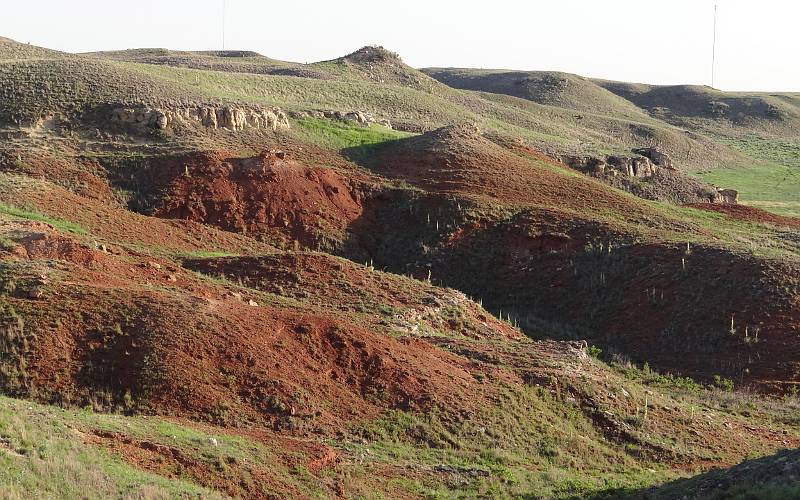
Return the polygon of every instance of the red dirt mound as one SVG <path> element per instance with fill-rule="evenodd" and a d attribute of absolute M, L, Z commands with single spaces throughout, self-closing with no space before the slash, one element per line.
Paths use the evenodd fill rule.
<path fill-rule="evenodd" d="M 454 423 L 489 418 L 481 410 L 498 406 L 512 392 L 528 384 L 555 385 L 555 392 L 583 401 L 586 389 L 594 395 L 588 410 L 594 413 L 598 400 L 618 389 L 620 376 L 589 359 L 582 344 L 541 343 L 502 335 L 477 337 L 439 335 L 424 339 L 393 337 L 354 322 L 348 315 L 317 308 L 255 290 L 273 277 L 290 283 L 290 276 L 299 275 L 298 288 L 320 286 L 328 294 L 339 276 L 324 281 L 338 259 L 309 254 L 258 261 L 219 259 L 242 276 L 253 288 L 237 287 L 264 305 L 252 305 L 230 293 L 235 284 L 206 279 L 180 269 L 169 269 L 167 262 L 120 249 L 120 253 L 102 253 L 100 260 L 71 259 L 73 252 L 43 252 L 46 258 L 23 261 L 9 252 L 0 253 L 4 290 L 7 278 L 35 268 L 49 271 L 42 295 L 34 300 L 15 293 L 0 294 L 0 325 L 20 327 L 25 334 L 19 349 L 0 358 L 0 380 L 6 390 L 12 353 L 25 359 L 16 364 L 14 394 L 71 405 L 93 404 L 97 408 L 154 413 L 225 425 L 231 433 L 252 434 L 251 424 L 298 436 L 353 438 L 349 425 L 380 416 L 389 408 L 425 411 L 434 407 L 444 411 Z M 180 464 L 191 478 L 233 493 L 248 495 L 253 491 L 231 478 L 252 476 L 260 483 L 260 471 L 247 469 L 247 464 L 230 464 L 229 481 L 207 476 L 205 466 L 166 442 L 147 442 L 120 435 L 104 435 L 100 439 L 137 465 L 167 475 Z M 429 293 L 427 285 L 380 295 L 380 286 L 395 286 L 389 276 L 370 277 L 370 270 L 342 262 L 344 292 L 331 301 L 346 301 L 361 288 L 387 302 L 413 300 L 416 293 Z M 283 460 L 306 467 L 313 472 L 337 459 L 325 447 L 282 442 L 277 446 L 293 455 Z M 757 429 L 743 430 L 709 426 L 715 433 L 714 450 L 734 448 Z M 540 414 L 511 405 L 509 418 L 538 420 Z M 621 423 L 606 433 L 611 439 L 640 440 L 620 433 Z M 61 241 L 72 236 L 52 234 L 55 248 L 70 248 Z M 285 486 L 264 476 L 269 489 L 280 490 Z M 166 272 L 175 273 L 176 280 L 163 280 Z M 585 385 L 590 380 L 604 384 L 601 388 Z M 695 430 L 697 424 L 669 423 L 686 427 Z M 263 268 L 248 274 L 248 264 Z M 604 409 L 620 403 L 608 400 Z M 656 418 L 660 410 L 654 405 L 652 415 Z M 637 403 L 630 400 L 626 413 Z M 13 307 L 13 318 L 5 317 Z"/>
<path fill-rule="evenodd" d="M 17 244 L 13 249 L 13 254 L 26 259 L 35 260 L 39 259 L 62 260 L 80 264 L 87 267 L 92 265 L 102 259 L 102 254 L 84 246 L 72 239 L 58 234 L 51 225 L 42 222 L 28 221 L 15 221 L 13 222 L 0 222 L 0 231 Z"/>
<path fill-rule="evenodd" d="M 181 174 L 169 183 L 165 202 L 155 213 L 158 217 L 190 220 L 210 224 L 231 231 L 270 238 L 285 242 L 288 237 L 310 246 L 318 245 L 327 238 L 342 239 L 348 224 L 362 214 L 361 200 L 350 181 L 334 170 L 318 167 L 308 167 L 288 159 L 280 152 L 266 152 L 255 157 L 240 159 L 211 154 L 193 157 L 194 162 L 186 164 Z"/>
<path fill-rule="evenodd" d="M 68 237 L 49 236 L 52 245 L 36 245 L 27 257 L 48 259 L 33 261 L 50 276 L 40 284 L 41 292 L 33 299 L 25 293 L 0 297 L 24 322 L 24 332 L 32 332 L 20 354 L 26 361 L 16 364 L 14 389 L 24 394 L 25 388 L 35 387 L 39 397 L 69 404 L 99 403 L 100 407 L 134 405 L 159 414 L 172 414 L 234 426 L 257 422 L 304 432 L 338 429 L 343 423 L 377 415 L 385 408 L 424 409 L 438 404 L 452 408 L 479 404 L 484 388 L 471 374 L 469 362 L 418 339 L 397 339 L 365 328 L 333 314 L 256 305 L 232 296 L 225 288 L 179 270 L 168 280 L 162 263 L 129 253 L 122 255 L 99 253 L 108 263 L 98 267 L 93 259 L 76 258 Z M 16 266 L 18 261 L 7 260 L 6 265 Z"/>
<path fill-rule="evenodd" d="M 54 218 L 63 218 L 82 227 L 98 242 L 116 245 L 126 244 L 187 253 L 212 251 L 271 253 L 275 248 L 246 237 L 190 221 L 166 220 L 143 216 L 108 204 L 98 200 L 83 197 L 44 181 L 34 181 L 28 178 L 16 177 L 6 179 L 0 186 L 0 198 L 6 204 L 19 207 L 29 207 L 35 211 Z"/>
<path fill-rule="evenodd" d="M 96 160 L 78 158 L 76 152 L 61 151 L 57 154 L 39 150 L 23 149 L 12 149 L 5 152 L 0 152 L 0 171 L 14 172 L 36 178 L 45 178 L 56 184 L 72 191 L 82 196 L 100 200 L 112 205 L 119 203 L 106 178 L 106 174 Z"/>
<path fill-rule="evenodd" d="M 270 498 L 279 494 L 286 497 L 299 497 L 300 493 L 296 488 L 282 482 L 267 470 L 257 468 L 230 458 L 224 464 L 226 474 L 219 474 L 218 468 L 223 464 L 215 464 L 189 455 L 177 447 L 134 438 L 120 433 L 96 430 L 89 434 L 81 433 L 88 445 L 98 445 L 110 450 L 135 467 L 166 477 L 175 479 L 189 477 L 193 482 L 237 498 Z M 289 462 L 288 457 L 280 457 Z"/>
<path fill-rule="evenodd" d="M 207 455 L 179 448 L 168 441 L 155 442 L 141 439 L 123 433 L 90 428 L 85 432 L 74 429 L 86 444 L 97 445 L 110 450 L 135 467 L 174 479 L 190 477 L 193 482 L 237 498 L 300 498 L 305 496 L 288 479 L 266 465 L 256 466 L 248 461 L 229 456 L 210 461 Z M 295 439 L 263 430 L 253 437 L 269 446 L 267 458 L 279 467 L 305 467 L 314 475 L 323 469 L 335 466 L 339 459 L 335 451 L 325 444 L 310 440 Z M 196 427 L 204 427 L 204 431 L 223 436 L 230 435 L 226 429 L 182 421 L 181 424 Z M 220 468 L 224 468 L 225 473 L 220 475 Z"/>
<path fill-rule="evenodd" d="M 739 204 L 735 205 L 727 204 L 705 204 L 702 203 L 686 205 L 693 208 L 721 213 L 735 219 L 754 222 L 759 222 L 788 227 L 800 228 L 800 219 L 796 218 L 777 215 L 757 208 Z"/>
<path fill-rule="evenodd" d="M 474 338 L 521 338 L 522 333 L 488 313 L 461 293 L 454 290 L 438 288 L 417 280 L 382 272 L 322 253 L 293 253 L 256 257 L 234 257 L 188 260 L 183 266 L 208 274 L 224 276 L 247 287 L 294 298 L 327 310 L 353 314 L 356 322 L 369 323 L 371 328 L 395 334 L 424 335 L 440 332 Z"/>
<path fill-rule="evenodd" d="M 141 405 L 156 413 L 173 414 L 235 426 L 255 422 L 270 423 L 278 428 L 302 430 L 337 427 L 345 422 L 376 415 L 382 407 L 421 409 L 437 403 L 452 407 L 478 389 L 464 362 L 420 340 L 394 340 L 324 316 L 293 313 L 264 307 L 254 307 L 238 301 L 210 302 L 192 299 L 177 300 L 165 294 L 65 286 L 33 303 L 15 304 L 28 327 L 39 331 L 38 341 L 33 344 L 27 370 L 28 380 L 43 394 L 57 395 L 66 402 L 81 403 L 87 395 L 108 394 L 112 402 L 120 402 L 128 392 Z M 60 325 L 51 325 L 52 317 L 43 312 L 59 311 Z M 81 304 L 92 302 L 94 311 L 85 311 Z M 138 318 L 126 324 L 125 317 Z"/>
<path fill-rule="evenodd" d="M 489 198 L 509 204 L 534 204 L 569 209 L 589 214 L 613 210 L 632 218 L 645 216 L 649 212 L 646 207 L 608 188 L 600 183 L 574 173 L 532 151 L 528 153 L 502 146 L 483 136 L 475 126 L 463 125 L 445 127 L 419 136 L 392 142 L 379 150 L 368 162 L 373 170 L 389 177 L 402 179 L 429 191 L 452 193 L 485 199 Z"/>

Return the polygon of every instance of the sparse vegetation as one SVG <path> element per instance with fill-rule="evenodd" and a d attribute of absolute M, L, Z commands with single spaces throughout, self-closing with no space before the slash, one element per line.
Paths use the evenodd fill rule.
<path fill-rule="evenodd" d="M 82 235 L 86 234 L 86 231 L 78 225 L 58 218 L 54 218 L 43 215 L 34 211 L 22 209 L 10 206 L 4 204 L 0 204 L 0 214 L 24 219 L 47 223 L 59 230 L 75 234 Z"/>
<path fill-rule="evenodd" d="M 26 367 L 28 350 L 30 346 L 28 335 L 25 330 L 24 320 L 11 305 L 0 303 L 0 389 L 8 393 L 18 393 L 26 384 L 27 375 Z"/>
<path fill-rule="evenodd" d="M 130 434 L 170 441 L 170 435 L 174 434 L 173 443 L 189 451 L 191 446 L 202 446 L 206 454 L 221 455 L 225 452 L 204 446 L 208 438 L 199 433 L 163 421 L 127 420 L 84 412 L 70 412 L 0 396 L 0 496 L 8 498 L 24 498 L 35 492 L 40 496 L 50 496 L 64 498 L 159 497 L 201 496 L 205 498 L 223 498 L 219 493 L 196 485 L 186 479 L 169 479 L 152 472 L 146 472 L 127 462 L 123 458 L 99 445 L 97 436 L 92 434 L 95 430 L 116 428 Z"/>
<path fill-rule="evenodd" d="M 14 249 L 17 245 L 12 239 L 5 237 L 0 237 L 0 250 L 6 251 L 10 251 Z"/>

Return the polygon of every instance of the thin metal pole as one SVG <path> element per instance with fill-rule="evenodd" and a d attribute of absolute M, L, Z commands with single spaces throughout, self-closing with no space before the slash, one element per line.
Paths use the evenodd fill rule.
<path fill-rule="evenodd" d="M 712 54 L 711 80 L 711 87 L 714 88 L 715 72 L 715 57 L 716 35 L 717 11 L 717 6 L 715 3 L 714 8 L 714 14 L 713 31 Z"/>
<path fill-rule="evenodd" d="M 226 4 L 226 0 L 223 0 L 222 19 L 222 50 L 225 50 L 225 24 Z"/>

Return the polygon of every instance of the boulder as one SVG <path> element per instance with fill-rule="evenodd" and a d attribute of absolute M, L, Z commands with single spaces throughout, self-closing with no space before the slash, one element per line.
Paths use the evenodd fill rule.
<path fill-rule="evenodd" d="M 641 148 L 631 150 L 635 153 L 643 156 L 651 160 L 653 164 L 660 167 L 675 170 L 674 163 L 669 155 L 657 149 L 658 148 Z"/>
<path fill-rule="evenodd" d="M 658 167 L 646 157 L 608 156 L 604 158 L 600 158 L 591 156 L 581 156 L 563 155 L 559 157 L 561 162 L 573 169 L 589 174 L 598 176 L 607 175 L 615 176 L 620 175 L 642 178 L 650 177 L 655 174 Z"/>
<path fill-rule="evenodd" d="M 578 170 L 585 173 L 599 175 L 606 173 L 607 165 L 605 161 L 595 157 L 589 156 L 576 156 L 564 155 L 559 158 L 561 162 L 573 169 Z"/>
<path fill-rule="evenodd" d="M 199 108 L 198 110 L 199 120 L 204 127 L 209 128 L 215 129 L 218 127 L 217 114 L 215 108 Z"/>
<path fill-rule="evenodd" d="M 154 110 L 151 112 L 150 123 L 148 123 L 152 125 L 156 128 L 161 130 L 166 129 L 169 123 L 168 117 L 166 113 L 160 110 Z"/>
<path fill-rule="evenodd" d="M 357 122 L 358 124 L 365 125 L 369 123 L 366 116 L 361 112 L 356 111 L 352 112 L 349 112 L 343 115 L 344 120 Z"/>
<path fill-rule="evenodd" d="M 728 204 L 738 204 L 738 198 L 739 194 L 737 190 L 729 189 L 717 189 L 717 193 L 721 199 L 721 203 Z"/>
<path fill-rule="evenodd" d="M 710 114 L 716 117 L 723 117 L 729 114 L 730 110 L 730 105 L 724 102 L 718 101 L 710 101 L 708 104 L 708 110 Z"/>

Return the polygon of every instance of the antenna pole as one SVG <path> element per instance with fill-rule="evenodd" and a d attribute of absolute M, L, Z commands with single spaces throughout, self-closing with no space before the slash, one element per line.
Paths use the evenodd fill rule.
<path fill-rule="evenodd" d="M 717 4 L 715 4 L 714 7 L 713 37 L 712 48 L 712 56 L 711 79 L 711 87 L 714 88 L 715 72 L 715 58 L 716 36 L 717 10 Z"/>
<path fill-rule="evenodd" d="M 222 50 L 225 50 L 225 24 L 226 4 L 226 0 L 223 0 L 222 11 Z"/>

